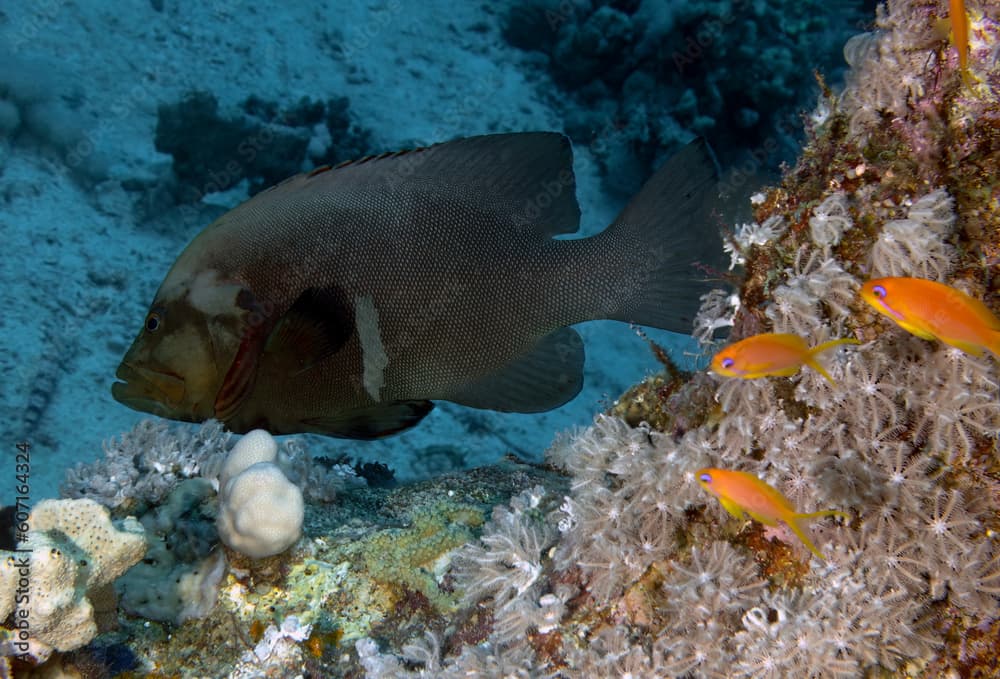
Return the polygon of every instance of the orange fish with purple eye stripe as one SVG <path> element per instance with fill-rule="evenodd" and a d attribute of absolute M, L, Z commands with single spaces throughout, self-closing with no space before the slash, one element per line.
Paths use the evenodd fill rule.
<path fill-rule="evenodd" d="M 714 356 L 711 365 L 711 370 L 723 376 L 751 379 L 767 376 L 790 376 L 798 372 L 804 364 L 808 365 L 826 378 L 832 384 L 836 384 L 832 378 L 816 359 L 816 355 L 834 347 L 844 344 L 858 344 L 857 340 L 850 338 L 832 340 L 810 348 L 802 338 L 794 334 L 776 333 L 766 333 L 752 336 L 723 349 Z"/>
<path fill-rule="evenodd" d="M 929 340 L 936 339 L 977 357 L 988 350 L 1000 358 L 1000 320 L 980 301 L 950 286 L 925 279 L 897 277 L 868 280 L 860 290 L 861 297 L 878 312 L 890 318 L 898 325 L 916 336 Z"/>
<path fill-rule="evenodd" d="M 716 496 L 722 505 L 730 514 L 738 519 L 742 519 L 745 513 L 755 520 L 769 526 L 776 526 L 779 521 L 787 525 L 799 538 L 808 549 L 821 560 L 825 560 L 823 556 L 812 542 L 808 532 L 807 520 L 827 516 L 839 516 L 849 520 L 849 514 L 836 510 L 827 510 L 809 513 L 797 513 L 789 501 L 777 490 L 750 473 L 712 468 L 705 468 L 697 472 L 698 483 L 709 492 Z"/>

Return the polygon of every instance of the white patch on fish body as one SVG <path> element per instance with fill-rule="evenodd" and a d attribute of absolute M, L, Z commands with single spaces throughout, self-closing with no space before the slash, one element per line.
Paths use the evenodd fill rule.
<path fill-rule="evenodd" d="M 370 296 L 360 296 L 355 299 L 355 322 L 361 345 L 363 368 L 363 383 L 366 391 L 371 398 L 376 401 L 380 401 L 380 392 L 384 384 L 385 377 L 384 372 L 390 361 L 383 344 L 379 324 L 379 314 Z"/>
<path fill-rule="evenodd" d="M 176 286 L 164 291 L 169 298 L 179 298 L 186 288 L 187 298 L 193 308 L 209 317 L 233 311 L 237 295 L 241 289 L 240 285 L 223 280 L 218 271 L 213 269 L 208 269 L 198 273 Z"/>

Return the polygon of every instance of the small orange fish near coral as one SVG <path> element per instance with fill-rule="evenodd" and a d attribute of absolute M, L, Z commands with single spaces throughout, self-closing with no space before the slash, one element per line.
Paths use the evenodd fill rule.
<path fill-rule="evenodd" d="M 857 340 L 850 338 L 837 339 L 822 343 L 810 349 L 803 338 L 793 334 L 773 333 L 766 333 L 752 336 L 727 347 L 714 356 L 711 365 L 713 371 L 723 376 L 750 379 L 766 376 L 789 376 L 798 372 L 803 364 L 808 365 L 825 377 L 831 384 L 835 384 L 832 378 L 814 357 L 820 353 L 843 344 L 858 344 Z"/>
<path fill-rule="evenodd" d="M 982 356 L 986 349 L 1000 358 L 1000 320 L 980 301 L 952 287 L 926 279 L 900 277 L 869 280 L 860 290 L 861 297 L 878 312 L 890 318 L 901 327 L 913 334 L 927 340 L 937 339 L 974 356 Z"/>
<path fill-rule="evenodd" d="M 798 513 L 787 499 L 777 490 L 750 473 L 712 468 L 705 468 L 697 472 L 698 484 L 717 497 L 724 508 L 737 519 L 743 518 L 744 512 L 754 519 L 768 526 L 775 526 L 780 521 L 787 525 L 799 538 L 808 549 L 821 560 L 825 560 L 823 556 L 811 541 L 806 520 L 826 516 L 840 516 L 846 519 L 851 518 L 847 513 L 836 510 L 827 510 L 809 513 Z"/>
<path fill-rule="evenodd" d="M 964 0 L 949 0 L 949 20 L 951 28 L 952 41 L 958 52 L 960 71 L 963 82 L 967 85 L 971 84 L 972 80 L 969 69 L 969 24 L 968 15 L 965 8 Z"/>

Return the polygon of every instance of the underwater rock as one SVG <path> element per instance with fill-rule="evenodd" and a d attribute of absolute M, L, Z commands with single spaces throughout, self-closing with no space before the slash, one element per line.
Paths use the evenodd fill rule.
<path fill-rule="evenodd" d="M 123 610 L 149 619 L 179 624 L 189 619 L 203 617 L 210 612 L 215 603 L 220 582 L 226 573 L 226 557 L 220 547 L 214 519 L 215 507 L 214 503 L 215 493 L 209 480 L 199 478 L 182 481 L 171 493 L 163 504 L 141 518 L 149 547 L 143 559 L 116 582 Z"/>
<path fill-rule="evenodd" d="M 178 200 L 197 203 L 205 194 L 228 190 L 245 178 L 250 179 L 257 191 L 299 171 L 308 141 L 305 131 L 269 125 L 265 126 L 243 117 L 224 118 L 218 113 L 218 100 L 210 93 L 197 91 L 176 103 L 159 106 L 155 142 L 156 150 L 173 155 L 175 174 L 181 186 L 177 193 Z"/>
<path fill-rule="evenodd" d="M 175 192 L 178 202 L 197 202 L 206 194 L 228 190 L 246 178 L 249 182 L 249 194 L 254 194 L 304 169 L 308 148 L 310 164 L 330 164 L 362 156 L 368 152 L 370 133 L 352 122 L 348 114 L 348 101 L 346 97 L 331 99 L 326 102 L 304 98 L 291 107 L 286 108 L 252 95 L 243 104 L 244 115 L 225 117 L 219 112 L 218 100 L 208 92 L 194 91 L 175 104 L 164 104 L 159 107 L 155 143 L 157 150 L 172 155 L 174 174 L 179 184 Z M 323 130 L 323 141 L 317 150 L 310 147 L 318 127 Z"/>

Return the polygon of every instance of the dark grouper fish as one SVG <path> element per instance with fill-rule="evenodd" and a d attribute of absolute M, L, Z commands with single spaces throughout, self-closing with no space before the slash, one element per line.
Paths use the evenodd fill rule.
<path fill-rule="evenodd" d="M 438 399 L 497 411 L 540 412 L 565 404 L 581 389 L 584 351 L 578 334 L 566 326 L 593 319 L 615 319 L 689 333 L 704 281 L 693 263 L 715 259 L 722 248 L 705 215 L 716 178 L 714 162 L 702 141 L 690 143 L 657 173 L 605 231 L 588 239 L 554 239 L 577 230 L 579 217 L 569 140 L 558 133 L 518 133 L 467 138 L 413 151 L 368 158 L 295 176 L 251 198 L 212 223 L 184 249 L 160 286 L 140 332 L 121 363 L 111 392 L 118 401 L 135 409 L 185 421 L 221 420 L 236 433 L 260 427 L 275 433 L 312 432 L 342 437 L 375 438 L 416 425 Z"/>

